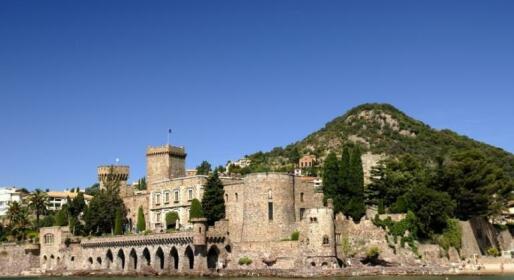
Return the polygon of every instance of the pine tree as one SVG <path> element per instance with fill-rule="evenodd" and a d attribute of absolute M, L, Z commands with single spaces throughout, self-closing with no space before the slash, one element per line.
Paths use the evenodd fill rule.
<path fill-rule="evenodd" d="M 145 218 L 143 210 L 144 209 L 140 206 L 138 210 L 137 223 L 137 228 L 138 232 L 144 232 L 146 229 L 146 225 Z"/>
<path fill-rule="evenodd" d="M 333 199 L 334 206 L 336 214 L 340 210 L 342 205 L 338 199 L 336 199 L 336 190 L 338 186 L 339 182 L 339 163 L 336 155 L 332 152 L 330 152 L 324 161 L 322 177 L 323 184 L 322 188 L 324 196 L 324 201 L 326 204 L 326 200 L 330 198 Z"/>
<path fill-rule="evenodd" d="M 202 206 L 204 213 L 209 225 L 214 225 L 215 222 L 225 217 L 225 209 L 224 192 L 223 185 L 219 177 L 217 171 L 208 178 L 206 184 L 204 188 L 204 194 L 202 200 Z"/>
<path fill-rule="evenodd" d="M 196 198 L 192 200 L 189 215 L 190 219 L 199 218 L 201 218 L 205 217 L 201 202 L 197 199 Z"/>
<path fill-rule="evenodd" d="M 123 234 L 122 223 L 122 214 L 120 209 L 117 209 L 116 211 L 114 227 L 114 235 L 121 235 Z"/>
<path fill-rule="evenodd" d="M 359 221 L 361 217 L 365 215 L 364 192 L 364 176 L 362 164 L 361 153 L 361 149 L 357 146 L 352 149 L 349 166 L 348 179 L 347 179 L 349 189 L 348 190 L 349 197 L 347 206 L 345 214 L 352 217 L 354 221 Z"/>
<path fill-rule="evenodd" d="M 350 149 L 347 145 L 343 149 L 339 165 L 338 178 L 338 187 L 336 190 L 336 196 L 340 206 L 336 208 L 337 212 L 342 212 L 347 215 L 347 213 L 351 199 L 351 190 L 352 186 L 351 179 L 351 158 Z"/>

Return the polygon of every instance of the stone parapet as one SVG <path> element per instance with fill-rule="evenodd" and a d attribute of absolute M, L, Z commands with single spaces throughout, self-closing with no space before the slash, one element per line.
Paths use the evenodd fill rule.
<path fill-rule="evenodd" d="M 162 145 L 164 146 L 153 147 L 149 146 L 147 149 L 147 153 L 146 154 L 147 156 L 154 155 L 165 154 L 169 154 L 174 156 L 181 157 L 185 158 L 186 156 L 185 148 L 183 147 L 177 147 L 169 145 Z"/>
<path fill-rule="evenodd" d="M 117 246 L 129 246 L 150 245 L 157 244 L 192 243 L 193 239 L 193 232 L 189 231 L 187 232 L 182 232 L 168 233 L 145 235 L 114 236 L 108 237 L 100 237 L 88 239 L 83 239 L 80 245 L 84 248 L 106 247 Z"/>
<path fill-rule="evenodd" d="M 98 178 L 99 182 L 102 182 L 108 180 L 114 180 L 127 181 L 129 176 L 129 166 L 123 165 L 107 165 L 103 166 L 99 166 L 97 169 Z"/>

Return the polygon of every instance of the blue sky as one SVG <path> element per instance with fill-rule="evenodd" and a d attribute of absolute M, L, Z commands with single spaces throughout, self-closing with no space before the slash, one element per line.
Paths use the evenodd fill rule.
<path fill-rule="evenodd" d="M 145 175 L 145 147 L 165 143 L 168 127 L 173 129 L 172 144 L 187 146 L 189 168 L 205 159 L 218 164 L 261 150 L 266 150 L 301 139 L 354 106 L 367 102 L 386 102 L 436 128 L 448 128 L 514 153 L 514 1 L 151 1 L 103 1 L 0 1 L 0 184 L 58 189 L 77 186 L 88 186 L 96 181 L 96 165 L 114 163 L 116 158 L 131 167 L 131 181 Z"/>

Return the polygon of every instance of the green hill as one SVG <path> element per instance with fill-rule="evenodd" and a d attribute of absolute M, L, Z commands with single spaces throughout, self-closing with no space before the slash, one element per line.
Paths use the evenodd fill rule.
<path fill-rule="evenodd" d="M 393 156 L 408 154 L 425 161 L 434 162 L 437 157 L 442 157 L 451 152 L 472 149 L 478 149 L 490 160 L 495 162 L 507 172 L 514 179 L 514 155 L 501 149 L 458 134 L 450 130 L 436 130 L 420 121 L 413 119 L 391 105 L 387 104 L 364 104 L 350 110 L 343 115 L 329 122 L 321 129 L 309 135 L 302 140 L 284 147 L 277 147 L 268 152 L 259 152 L 248 156 L 252 161 L 251 165 L 242 172 L 277 171 L 292 171 L 300 156 L 308 154 L 316 155 L 320 163 L 331 150 L 339 154 L 344 144 L 359 144 L 363 151 L 374 155 Z"/>

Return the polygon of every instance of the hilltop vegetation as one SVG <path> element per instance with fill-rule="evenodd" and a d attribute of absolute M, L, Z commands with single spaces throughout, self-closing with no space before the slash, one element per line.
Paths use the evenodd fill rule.
<path fill-rule="evenodd" d="M 474 150 L 484 155 L 487 160 L 502 168 L 509 177 L 514 177 L 514 155 L 496 147 L 482 143 L 456 133 L 450 130 L 436 130 L 420 121 L 413 119 L 389 104 L 364 104 L 353 109 L 329 122 L 321 129 L 309 135 L 302 140 L 284 147 L 277 147 L 268 152 L 258 152 L 248 156 L 252 161 L 251 165 L 245 169 L 237 171 L 243 173 L 267 171 L 280 171 L 289 172 L 294 169 L 294 165 L 302 155 L 309 154 L 315 155 L 320 159 L 319 164 L 332 151 L 340 155 L 344 144 L 358 144 L 363 152 L 395 157 L 407 154 L 426 163 L 435 164 L 439 158 L 444 157 L 454 152 L 462 152 L 470 150 Z"/>

